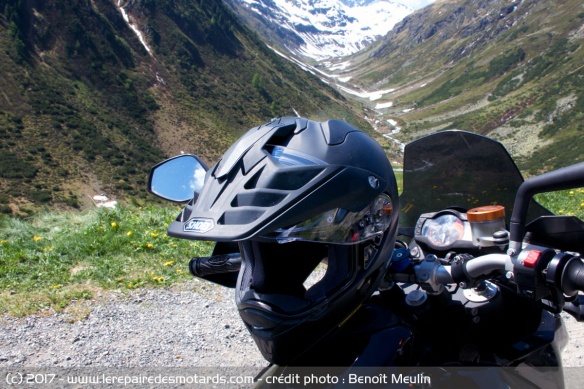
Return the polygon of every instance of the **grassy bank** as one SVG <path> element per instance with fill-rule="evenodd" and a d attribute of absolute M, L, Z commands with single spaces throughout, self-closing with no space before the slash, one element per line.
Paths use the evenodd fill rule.
<path fill-rule="evenodd" d="M 135 288 L 168 286 L 191 278 L 186 266 L 189 258 L 199 255 L 208 255 L 212 249 L 212 243 L 174 239 L 165 234 L 168 223 L 173 220 L 179 211 L 177 206 L 163 207 L 121 207 L 115 210 L 97 209 L 77 213 L 50 211 L 38 214 L 28 219 L 0 216 L 0 314 L 7 312 L 12 315 L 21 316 L 49 309 L 59 311 L 65 309 L 72 302 L 93 298 L 96 292 L 103 290 L 131 290 Z M 558 214 L 575 215 L 584 220 L 584 188 L 538 195 L 538 201 Z"/>
<path fill-rule="evenodd" d="M 571 215 L 579 217 L 582 220 L 584 220 L 584 188 L 574 189 L 547 193 L 536 195 L 535 198 L 544 206 L 556 214 L 561 215 Z"/>
<path fill-rule="evenodd" d="M 108 289 L 128 290 L 144 286 L 167 286 L 190 277 L 186 264 L 192 256 L 208 254 L 212 248 L 211 243 L 172 239 L 165 234 L 167 225 L 178 213 L 177 207 L 157 208 L 122 207 L 114 210 L 97 209 L 81 213 L 59 212 L 46 212 L 25 220 L 3 216 L 0 221 L 0 311 L 20 316 L 50 308 L 60 311 L 72 301 L 91 298 L 97 290 Z"/>

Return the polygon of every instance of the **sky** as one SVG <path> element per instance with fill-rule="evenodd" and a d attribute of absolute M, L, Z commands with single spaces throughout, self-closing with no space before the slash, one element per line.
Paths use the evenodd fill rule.
<path fill-rule="evenodd" d="M 392 0 L 395 2 L 403 4 L 410 7 L 415 10 L 422 8 L 434 2 L 436 0 Z"/>

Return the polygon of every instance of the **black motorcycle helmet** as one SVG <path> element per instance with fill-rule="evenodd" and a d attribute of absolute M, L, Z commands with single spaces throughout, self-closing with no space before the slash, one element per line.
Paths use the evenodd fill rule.
<path fill-rule="evenodd" d="M 342 121 L 316 122 L 300 118 L 284 117 L 252 129 L 239 139 L 207 173 L 205 184 L 198 197 L 188 204 L 180 216 L 169 228 L 169 235 L 183 238 L 217 241 L 237 241 L 242 255 L 242 264 L 236 288 L 236 302 L 240 315 L 265 358 L 270 362 L 278 364 L 300 363 L 302 354 L 333 330 L 342 325 L 375 290 L 386 272 L 395 242 L 399 206 L 396 181 L 392 168 L 381 146 L 360 130 Z M 306 281 L 316 268 L 326 267 L 324 275 L 310 286 Z"/>

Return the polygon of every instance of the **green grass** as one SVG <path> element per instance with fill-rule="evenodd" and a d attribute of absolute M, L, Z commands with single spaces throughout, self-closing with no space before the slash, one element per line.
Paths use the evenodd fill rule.
<path fill-rule="evenodd" d="M 168 223 L 173 220 L 179 211 L 179 207 L 145 207 L 126 206 L 114 210 L 98 209 L 82 212 L 69 212 L 47 211 L 25 219 L 0 215 L 0 313 L 22 316 L 47 310 L 62 311 L 105 290 L 127 291 L 140 287 L 166 287 L 183 282 L 191 278 L 186 266 L 189 258 L 199 255 L 209 255 L 213 243 L 169 238 L 165 233 Z M 537 195 L 536 200 L 557 214 L 574 215 L 584 220 L 584 188 Z M 396 172 L 400 193 L 402 189 L 402 172 Z"/>
<path fill-rule="evenodd" d="M 176 207 L 154 208 L 123 207 L 113 210 L 97 209 L 80 213 L 49 211 L 26 220 L 5 216 L 0 217 L 0 313 L 5 312 L 18 316 L 26 315 L 46 309 L 62 310 L 73 301 L 91 298 L 99 290 L 128 290 L 145 286 L 153 287 L 170 285 L 190 278 L 186 265 L 189 258 L 199 255 L 208 255 L 212 247 L 211 243 L 173 239 L 165 234 L 167 225 L 180 212 Z"/>
<path fill-rule="evenodd" d="M 403 166 L 393 166 L 394 169 L 398 169 L 393 171 L 396 177 L 396 180 L 398 188 L 398 192 L 400 195 L 403 190 Z"/>
<path fill-rule="evenodd" d="M 582 220 L 584 220 L 584 188 L 575 189 L 552 192 L 536 195 L 535 198 L 538 202 L 553 212 L 558 215 L 576 216 Z"/>

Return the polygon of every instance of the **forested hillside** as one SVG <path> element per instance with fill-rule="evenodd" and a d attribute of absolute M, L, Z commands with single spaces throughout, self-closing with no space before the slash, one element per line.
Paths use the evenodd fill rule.
<path fill-rule="evenodd" d="M 197 153 L 212 164 L 242 132 L 275 116 L 300 114 L 314 118 L 340 117 L 364 127 L 347 101 L 324 83 L 273 53 L 219 1 L 157 0 L 132 1 L 114 0 L 17 0 L 0 0 L 0 210 L 5 213 L 29 213 L 43 204 L 61 207 L 80 207 L 91 202 L 89 196 L 103 192 L 124 201 L 142 198 L 149 167 L 164 158 L 182 152 Z"/>

